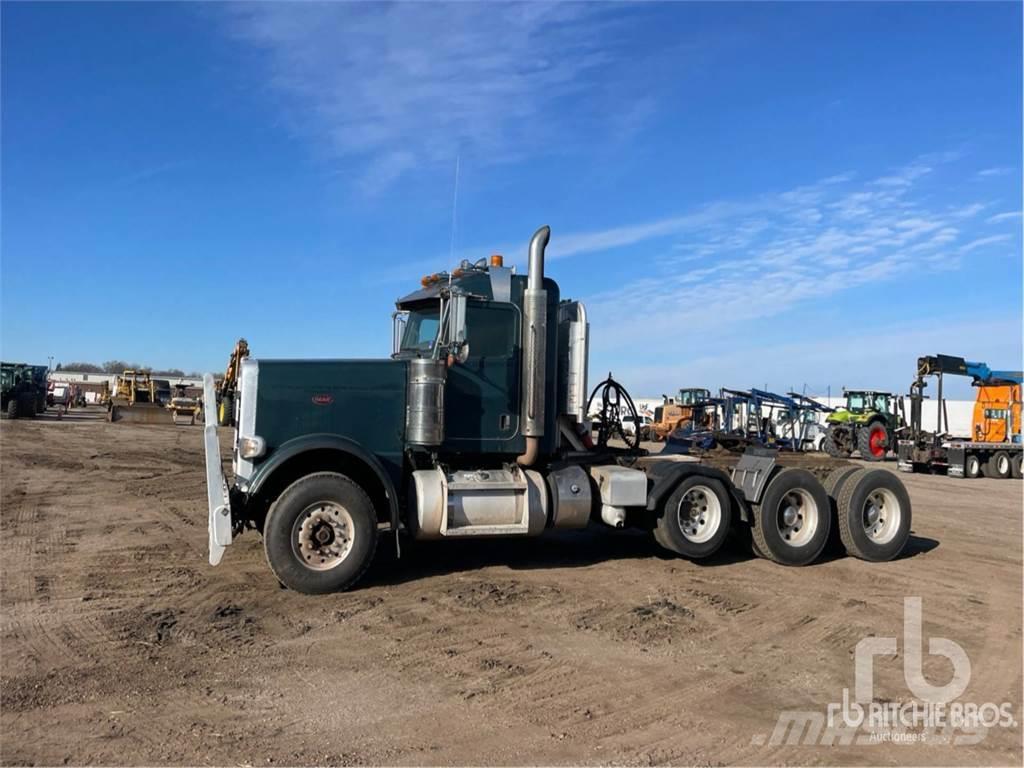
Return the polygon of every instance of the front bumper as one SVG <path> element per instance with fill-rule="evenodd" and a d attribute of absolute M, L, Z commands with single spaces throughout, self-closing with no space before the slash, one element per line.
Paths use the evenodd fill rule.
<path fill-rule="evenodd" d="M 204 411 L 205 415 L 204 438 L 208 509 L 209 561 L 211 565 L 218 565 L 226 547 L 232 543 L 232 521 L 229 491 L 222 467 L 219 441 L 217 433 L 217 408 L 214 378 L 213 374 L 207 373 L 203 376 L 204 390 Z"/>

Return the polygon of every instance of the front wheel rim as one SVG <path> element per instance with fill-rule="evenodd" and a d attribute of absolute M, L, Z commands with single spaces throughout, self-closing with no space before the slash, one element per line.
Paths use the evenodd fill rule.
<path fill-rule="evenodd" d="M 789 491 L 785 494 L 779 504 L 775 517 L 776 525 L 779 536 L 784 543 L 793 547 L 800 547 L 805 545 L 813 539 L 818 527 L 819 510 L 814 498 L 804 489 L 797 488 Z"/>
<path fill-rule="evenodd" d="M 892 491 L 884 488 L 879 488 L 870 492 L 862 508 L 862 524 L 866 535 L 874 542 L 880 544 L 887 544 L 895 538 L 900 526 L 902 515 L 901 504 Z"/>
<path fill-rule="evenodd" d="M 308 506 L 298 515 L 293 526 L 291 540 L 293 553 L 305 567 L 317 571 L 331 570 L 341 564 L 352 551 L 355 535 L 354 520 L 346 508 L 335 502 L 321 501 Z"/>
<path fill-rule="evenodd" d="M 709 541 L 720 528 L 722 519 L 722 506 L 718 495 L 709 487 L 702 485 L 696 485 L 687 490 L 677 508 L 677 517 L 679 528 L 685 538 L 692 543 L 699 544 Z"/>

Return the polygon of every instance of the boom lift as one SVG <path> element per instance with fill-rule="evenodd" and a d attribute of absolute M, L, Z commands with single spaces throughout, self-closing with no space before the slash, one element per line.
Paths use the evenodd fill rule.
<path fill-rule="evenodd" d="M 950 476 L 972 478 L 982 475 L 995 478 L 1021 477 L 1022 446 L 1021 431 L 1021 384 L 1024 377 L 1020 371 L 992 370 L 987 364 L 947 355 L 921 356 L 917 362 L 917 376 L 910 387 L 910 422 L 904 438 L 899 440 L 898 455 L 898 468 L 905 472 L 945 470 Z M 948 417 L 943 391 L 944 375 L 969 376 L 978 392 L 974 410 L 970 439 L 949 436 Z M 927 377 L 935 377 L 937 393 L 937 420 L 935 432 L 925 430 L 921 422 Z"/>

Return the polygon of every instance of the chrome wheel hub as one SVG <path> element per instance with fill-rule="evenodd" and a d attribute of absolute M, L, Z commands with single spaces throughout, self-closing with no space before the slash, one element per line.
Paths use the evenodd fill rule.
<path fill-rule="evenodd" d="M 294 553 L 306 567 L 315 570 L 329 570 L 340 564 L 350 554 L 354 540 L 354 524 L 350 513 L 343 507 L 333 502 L 318 502 L 309 506 L 297 517 L 293 529 L 292 544 Z"/>
<path fill-rule="evenodd" d="M 870 493 L 865 502 L 862 515 L 862 520 L 865 533 L 874 541 L 881 544 L 887 543 L 895 537 L 901 523 L 901 506 L 893 493 L 887 489 L 879 488 Z"/>
<path fill-rule="evenodd" d="M 684 537 L 692 543 L 703 543 L 711 539 L 720 528 L 722 521 L 722 507 L 718 497 L 711 488 L 701 485 L 695 485 L 688 490 L 679 503 L 677 511 L 678 525 Z"/>
<path fill-rule="evenodd" d="M 808 542 L 815 534 L 818 524 L 818 512 L 817 505 L 809 493 L 802 489 L 793 489 L 786 494 L 780 504 L 776 518 L 778 533 L 783 541 L 793 546 L 801 546 Z"/>

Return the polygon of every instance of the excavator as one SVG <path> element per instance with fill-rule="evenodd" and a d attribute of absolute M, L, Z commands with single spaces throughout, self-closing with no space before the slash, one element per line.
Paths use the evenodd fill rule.
<path fill-rule="evenodd" d="M 217 391 L 217 423 L 221 426 L 231 426 L 235 424 L 234 405 L 236 397 L 239 371 L 242 360 L 249 356 L 249 347 L 247 341 L 241 337 L 237 342 L 230 356 L 223 378 Z"/>
<path fill-rule="evenodd" d="M 949 355 L 921 356 L 917 362 L 917 375 L 910 387 L 910 422 L 899 441 L 898 454 L 898 468 L 905 472 L 945 470 L 949 476 L 973 478 L 983 475 L 993 478 L 1022 478 L 1022 463 L 1021 386 L 1024 376 L 1021 371 L 993 370 L 987 364 Z M 970 439 L 951 437 L 948 433 L 948 420 L 943 393 L 943 379 L 944 375 L 969 376 L 978 392 L 973 413 Z M 924 429 L 922 423 L 922 406 L 928 377 L 935 377 L 937 384 L 937 424 L 934 432 Z"/>

